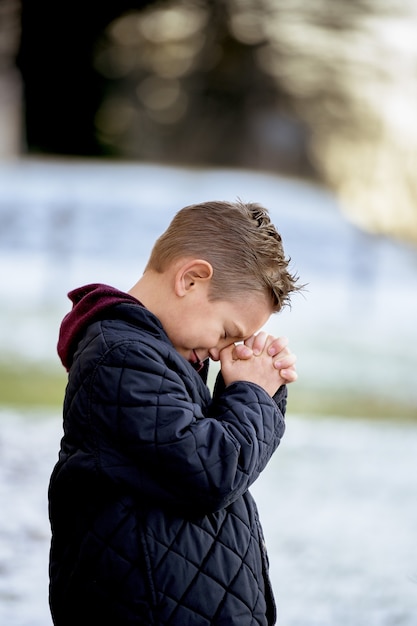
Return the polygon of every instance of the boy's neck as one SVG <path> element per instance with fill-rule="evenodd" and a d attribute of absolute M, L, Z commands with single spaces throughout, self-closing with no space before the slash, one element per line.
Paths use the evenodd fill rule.
<path fill-rule="evenodd" d="M 146 308 L 159 317 L 160 306 L 167 306 L 167 299 L 170 291 L 169 286 L 169 282 L 165 273 L 159 273 L 153 270 L 146 270 L 145 272 L 133 287 L 127 292 L 141 302 Z"/>

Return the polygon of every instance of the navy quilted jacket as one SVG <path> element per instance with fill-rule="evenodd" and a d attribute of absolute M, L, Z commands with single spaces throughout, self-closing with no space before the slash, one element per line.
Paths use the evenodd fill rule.
<path fill-rule="evenodd" d="M 64 406 L 64 431 L 59 458 L 50 480 L 49 501 L 52 536 L 50 563 L 50 606 L 56 626 L 163 626 L 257 626 L 275 623 L 275 608 L 268 576 L 267 559 L 256 507 L 248 489 L 266 465 L 283 436 L 286 390 L 283 386 L 273 400 L 256 384 L 237 382 L 225 388 L 219 383 L 212 396 L 196 369 L 175 351 L 157 318 L 138 303 L 114 289 L 115 299 L 100 310 L 82 316 L 75 305 L 71 315 L 77 319 L 66 335 L 69 377 Z"/>

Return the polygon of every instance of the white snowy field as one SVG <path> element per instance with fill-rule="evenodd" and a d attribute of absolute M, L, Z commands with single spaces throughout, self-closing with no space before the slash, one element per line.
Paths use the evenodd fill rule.
<path fill-rule="evenodd" d="M 259 508 L 269 554 L 272 581 L 278 605 L 280 626 L 415 626 L 417 611 L 417 525 L 415 453 L 417 446 L 417 425 L 357 420 L 309 418 L 288 414 L 287 433 L 270 464 L 252 488 Z M 61 427 L 59 414 L 29 415 L 2 409 L 0 413 L 0 497 L 2 514 L 0 520 L 0 623 L 9 626 L 48 626 L 51 622 L 47 601 L 49 532 L 47 513 L 47 488 L 51 469 L 56 460 Z"/>

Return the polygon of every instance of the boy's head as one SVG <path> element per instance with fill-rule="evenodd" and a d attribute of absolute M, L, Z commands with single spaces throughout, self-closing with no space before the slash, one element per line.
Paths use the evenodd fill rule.
<path fill-rule="evenodd" d="M 289 260 L 285 257 L 281 237 L 270 220 L 267 209 L 255 203 L 212 201 L 185 207 L 176 214 L 168 228 L 156 241 L 146 268 L 160 273 L 165 271 L 172 262 L 184 257 L 204 259 L 212 266 L 213 270 L 210 286 L 209 297 L 212 301 L 219 300 L 237 301 L 251 294 L 263 294 L 271 304 L 271 311 L 278 312 L 284 305 L 289 303 L 289 294 L 301 288 L 297 284 L 297 276 L 288 271 Z"/>

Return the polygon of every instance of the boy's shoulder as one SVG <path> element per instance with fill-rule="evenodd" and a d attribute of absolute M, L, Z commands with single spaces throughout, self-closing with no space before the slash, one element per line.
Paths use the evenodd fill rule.
<path fill-rule="evenodd" d="M 88 334 L 94 333 L 93 327 L 98 323 L 102 324 L 109 320 L 109 328 L 118 329 L 118 333 L 124 333 L 129 334 L 129 325 L 137 330 L 140 328 L 154 334 L 160 325 L 157 319 L 133 296 L 106 285 L 92 284 L 77 289 L 67 294 L 73 303 L 72 309 L 64 318 L 60 327 L 57 350 L 64 367 L 69 368 L 78 345 L 82 338 Z M 102 325 L 100 333 L 105 329 Z M 162 327 L 157 332 L 161 333 Z M 119 319 L 120 325 L 116 324 Z"/>

